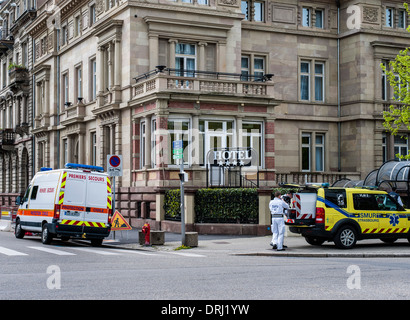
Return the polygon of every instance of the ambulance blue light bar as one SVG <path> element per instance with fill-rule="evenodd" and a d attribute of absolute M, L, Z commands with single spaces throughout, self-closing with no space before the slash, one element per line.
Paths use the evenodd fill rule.
<path fill-rule="evenodd" d="M 80 164 L 70 163 L 66 163 L 65 166 L 66 169 L 80 169 L 89 170 L 93 171 L 104 172 L 104 168 L 100 166 L 96 166 Z"/>
<path fill-rule="evenodd" d="M 48 167 L 41 167 L 40 170 L 42 172 L 47 171 L 49 171 L 54 170 L 52 168 Z"/>

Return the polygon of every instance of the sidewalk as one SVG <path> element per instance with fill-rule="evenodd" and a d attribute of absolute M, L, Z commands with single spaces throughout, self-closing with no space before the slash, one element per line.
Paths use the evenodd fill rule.
<path fill-rule="evenodd" d="M 209 252 L 233 255 L 264 256 L 299 257 L 359 257 L 365 258 L 382 257 L 386 258 L 395 257 L 406 257 L 410 258 L 410 243 L 405 239 L 399 239 L 393 244 L 387 244 L 378 239 L 374 240 L 366 240 L 358 241 L 355 247 L 350 250 L 343 250 L 336 248 L 333 242 L 327 242 L 320 246 L 313 246 L 308 244 L 303 237 L 293 236 L 285 237 L 285 245 L 289 247 L 284 251 L 278 252 L 270 247 L 271 236 L 246 236 L 224 235 L 198 235 L 198 247 L 187 249 L 187 252 L 198 253 L 204 253 Z M 156 246 L 147 247 L 143 246 L 138 243 L 138 230 L 134 229 L 129 231 L 116 231 L 114 240 L 112 234 L 108 239 L 104 241 L 104 245 L 134 250 L 155 251 L 169 251 L 174 250 L 182 244 L 181 234 L 169 233 L 165 233 L 165 244 Z"/>

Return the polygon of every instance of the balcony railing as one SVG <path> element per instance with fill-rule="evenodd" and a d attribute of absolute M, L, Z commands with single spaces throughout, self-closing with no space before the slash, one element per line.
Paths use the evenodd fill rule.
<path fill-rule="evenodd" d="M 328 183 L 331 185 L 340 179 L 344 179 L 348 178 L 354 180 L 360 180 L 360 173 L 356 172 L 286 172 L 288 173 L 280 172 L 276 172 L 276 180 L 277 184 L 282 183 L 292 183 L 296 184 L 315 183 Z"/>
<path fill-rule="evenodd" d="M 0 145 L 3 150 L 10 150 L 14 149 L 15 133 L 13 129 L 4 129 L 0 130 Z"/>
<path fill-rule="evenodd" d="M 260 96 L 273 97 L 273 89 L 272 74 L 268 74 L 260 76 L 255 76 L 231 73 L 212 72 L 193 70 L 186 70 L 163 68 L 160 66 L 155 70 L 151 71 L 135 78 L 136 83 L 132 87 L 131 98 L 137 98 L 144 95 L 158 92 L 169 91 L 201 92 L 241 96 L 247 96 L 251 95 Z"/>

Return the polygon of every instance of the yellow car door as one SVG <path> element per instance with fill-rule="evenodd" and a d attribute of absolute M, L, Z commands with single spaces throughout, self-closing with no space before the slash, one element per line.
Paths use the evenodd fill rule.
<path fill-rule="evenodd" d="M 408 233 L 409 229 L 409 221 L 408 219 L 409 215 L 406 210 L 395 201 L 389 195 L 385 194 L 377 194 L 378 202 L 383 210 L 380 213 L 379 224 L 379 228 L 378 233 L 389 234 L 397 234 Z"/>

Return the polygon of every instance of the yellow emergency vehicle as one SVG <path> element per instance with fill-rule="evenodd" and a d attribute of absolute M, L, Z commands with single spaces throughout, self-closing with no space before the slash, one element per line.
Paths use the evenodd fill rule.
<path fill-rule="evenodd" d="M 315 188 L 311 187 L 295 194 L 295 208 L 288 212 L 286 222 L 291 232 L 301 234 L 309 244 L 320 245 L 327 241 L 333 241 L 338 248 L 347 249 L 353 248 L 358 240 L 367 239 L 380 239 L 387 243 L 392 243 L 401 237 L 410 240 L 410 210 L 405 209 L 384 191 L 361 188 L 341 188 L 323 187 Z"/>

